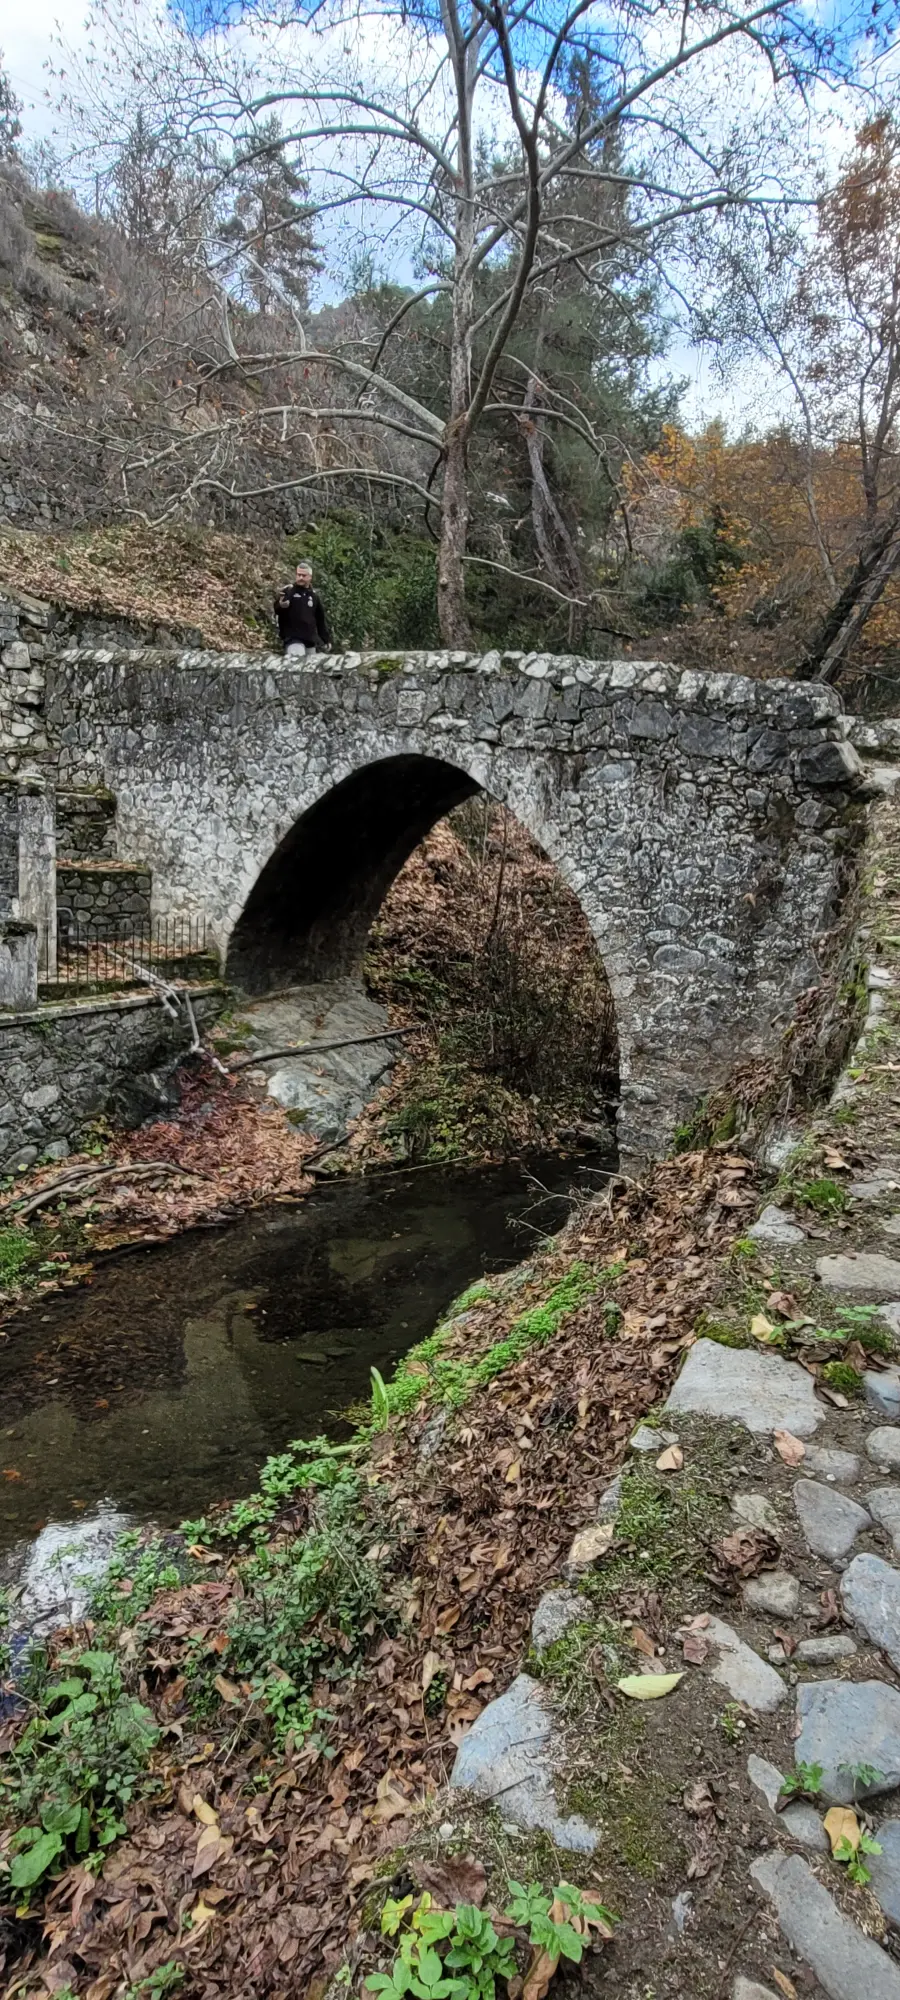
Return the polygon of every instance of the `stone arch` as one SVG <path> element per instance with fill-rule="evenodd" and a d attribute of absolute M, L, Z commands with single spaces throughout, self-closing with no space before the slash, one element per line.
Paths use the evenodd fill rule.
<path fill-rule="evenodd" d="M 370 928 L 395 877 L 428 831 L 456 806 L 481 793 L 506 806 L 536 841 L 578 902 L 608 976 L 592 912 L 572 875 L 547 827 L 530 825 L 514 796 L 506 797 L 455 763 L 423 753 L 392 754 L 355 767 L 299 814 L 261 869 L 230 935 L 226 976 L 247 993 L 258 997 L 292 985 L 337 979 L 358 972 L 365 954 Z"/>
<path fill-rule="evenodd" d="M 319 797 L 291 826 L 259 873 L 232 932 L 227 955 L 227 977 L 255 996 L 293 984 L 331 979 L 356 971 L 363 958 L 370 926 L 393 879 L 431 826 L 482 787 L 462 769 L 431 756 L 404 753 L 361 765 Z"/>

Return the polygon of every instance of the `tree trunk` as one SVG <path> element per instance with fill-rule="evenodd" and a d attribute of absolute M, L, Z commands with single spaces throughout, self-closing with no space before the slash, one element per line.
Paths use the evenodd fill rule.
<path fill-rule="evenodd" d="M 476 207 L 473 150 L 472 113 L 479 60 L 480 34 L 467 36 L 462 29 L 455 0 L 441 0 L 441 14 L 450 49 L 457 104 L 457 159 L 453 294 L 449 360 L 448 417 L 444 439 L 444 461 L 437 582 L 438 621 L 444 646 L 470 649 L 473 643 L 466 603 L 465 560 L 469 519 L 468 448 L 472 386 L 472 350 L 474 311 L 473 253 L 476 237 Z"/>
<path fill-rule="evenodd" d="M 889 518 L 861 552 L 852 574 L 823 623 L 818 639 L 806 656 L 798 670 L 798 679 L 814 678 L 831 683 L 836 682 L 867 621 L 900 564 L 900 516 L 895 514 Z"/>
<path fill-rule="evenodd" d="M 469 513 L 467 467 L 467 442 L 464 413 L 456 416 L 448 425 L 446 436 L 437 581 L 437 593 L 439 628 L 443 644 L 450 648 L 471 648 L 472 638 L 465 596 L 465 558 Z"/>
<path fill-rule="evenodd" d="M 544 463 L 544 433 L 536 379 L 533 373 L 529 379 L 518 423 L 527 449 L 531 479 L 531 502 L 532 524 L 538 555 L 550 579 L 558 574 L 574 600 L 583 600 L 585 595 L 583 574 L 577 548 L 550 487 Z M 571 616 L 582 608 L 574 601 L 570 606 L 570 636 L 579 621 Z M 537 352 L 540 357 L 540 340 Z"/>

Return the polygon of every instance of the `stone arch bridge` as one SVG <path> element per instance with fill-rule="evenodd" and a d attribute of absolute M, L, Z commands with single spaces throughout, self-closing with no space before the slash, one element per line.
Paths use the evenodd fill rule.
<path fill-rule="evenodd" d="M 47 662 L 43 722 L 62 788 L 105 787 L 116 796 L 118 856 L 151 868 L 156 913 L 204 913 L 232 979 L 252 994 L 349 971 L 360 962 L 371 920 L 398 869 L 432 823 L 479 788 L 513 810 L 579 896 L 602 956 L 616 1003 L 622 1087 L 619 1141 L 632 1158 L 660 1149 L 704 1093 L 723 1079 L 736 1056 L 770 1050 L 782 1035 L 798 993 L 821 980 L 823 942 L 835 926 L 862 820 L 860 763 L 848 739 L 839 698 L 829 689 L 647 665 L 499 653 L 314 656 L 297 662 L 256 655 L 79 649 Z"/>

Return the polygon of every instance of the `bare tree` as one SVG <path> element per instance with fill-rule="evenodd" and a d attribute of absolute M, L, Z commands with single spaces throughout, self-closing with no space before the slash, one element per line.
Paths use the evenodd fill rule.
<path fill-rule="evenodd" d="M 797 669 L 802 675 L 837 681 L 888 586 L 900 569 L 900 130 L 891 109 L 883 109 L 863 125 L 833 184 L 819 195 L 811 228 L 791 222 L 754 244 L 740 227 L 723 258 L 713 265 L 719 297 L 699 326 L 702 336 L 731 349 L 741 364 L 753 348 L 773 364 L 788 391 L 795 413 L 790 429 L 820 580 L 817 596 L 821 608 Z M 845 505 L 835 508 L 835 487 L 845 493 Z"/>
<path fill-rule="evenodd" d="M 615 256 L 646 256 L 663 267 L 682 227 L 741 206 L 762 213 L 786 198 L 788 106 L 823 77 L 847 76 L 847 24 L 837 41 L 784 0 L 659 0 L 570 0 L 547 15 L 540 0 L 439 0 L 439 8 L 370 7 L 367 0 L 319 0 L 302 14 L 278 0 L 258 0 L 242 14 L 243 38 L 171 25 L 164 46 L 137 11 L 116 22 L 117 57 L 145 102 L 185 133 L 228 133 L 245 161 L 271 149 L 265 123 L 274 113 L 310 184 L 320 237 L 328 237 L 332 266 L 347 267 L 350 243 L 364 234 L 417 276 L 376 341 L 312 339 L 296 310 L 285 345 L 247 342 L 225 314 L 222 352 L 208 357 L 207 387 L 226 376 L 252 382 L 274 372 L 297 383 L 280 410 L 284 432 L 299 421 L 314 438 L 351 434 L 356 472 L 438 508 L 438 606 L 444 642 L 462 646 L 471 640 L 464 583 L 470 515 L 469 456 L 529 292 L 570 265 L 603 291 Z M 440 301 L 446 305 L 445 364 L 433 398 L 426 402 L 395 378 L 394 347 L 410 313 Z M 538 458 L 542 426 L 578 418 L 544 393 L 536 371 L 518 406 Z M 591 74 L 590 97 L 572 111 L 564 85 L 574 59 Z M 296 472 L 294 488 L 335 479 L 334 457 Z M 544 495 L 540 522 L 548 548 L 566 543 Z M 384 462 L 384 437 L 402 440 L 410 458 Z M 223 486 L 218 472 L 194 472 L 191 490 Z M 234 501 L 258 495 L 234 477 L 226 489 Z M 357 444 L 366 428 L 373 441 L 367 463 Z"/>
<path fill-rule="evenodd" d="M 20 115 L 23 106 L 16 96 L 10 80 L 3 67 L 2 52 L 0 50 L 0 158 L 8 158 L 15 153 L 16 143 L 20 137 L 22 129 Z"/>

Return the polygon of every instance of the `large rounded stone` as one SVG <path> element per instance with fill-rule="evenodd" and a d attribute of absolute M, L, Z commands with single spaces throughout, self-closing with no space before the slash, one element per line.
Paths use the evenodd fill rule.
<path fill-rule="evenodd" d="M 797 1691 L 797 1710 L 801 1728 L 795 1746 L 795 1762 L 823 1767 L 822 1791 L 829 1800 L 845 1803 L 892 1790 L 900 1783 L 900 1692 L 880 1681 L 857 1682 L 834 1680 L 802 1682 Z M 868 1767 L 869 1781 L 858 1778 L 863 1767 Z"/>
<path fill-rule="evenodd" d="M 459 1746 L 450 1779 L 451 1787 L 464 1787 L 485 1801 L 498 1801 L 504 1818 L 524 1828 L 543 1830 L 562 1849 L 590 1852 L 597 1846 L 598 1834 L 579 1816 L 560 1817 L 553 1789 L 554 1773 L 562 1748 L 558 1724 L 546 1709 L 540 1683 L 521 1673 L 506 1692 L 485 1707 Z"/>
<path fill-rule="evenodd" d="M 900 1471 L 900 1427 L 881 1426 L 875 1429 L 869 1435 L 866 1442 L 866 1451 L 869 1458 L 877 1465 L 887 1471 Z"/>
<path fill-rule="evenodd" d="M 900 2000 L 900 1966 L 843 1914 L 801 1856 L 770 1852 L 752 1864 L 751 1878 L 774 1905 L 781 1929 L 798 1956 L 809 1965 L 829 2000 Z"/>
<path fill-rule="evenodd" d="M 813 1552 L 832 1561 L 838 1560 L 849 1552 L 858 1534 L 871 1525 L 870 1516 L 858 1503 L 828 1486 L 807 1480 L 798 1480 L 794 1488 L 794 1503 L 808 1545 Z"/>
<path fill-rule="evenodd" d="M 900 1672 L 900 1572 L 880 1557 L 866 1552 L 855 1557 L 841 1578 L 841 1593 L 844 1609 L 875 1645 L 885 1651 L 896 1669 Z M 900 1762 L 900 1743 L 896 1753 Z"/>

